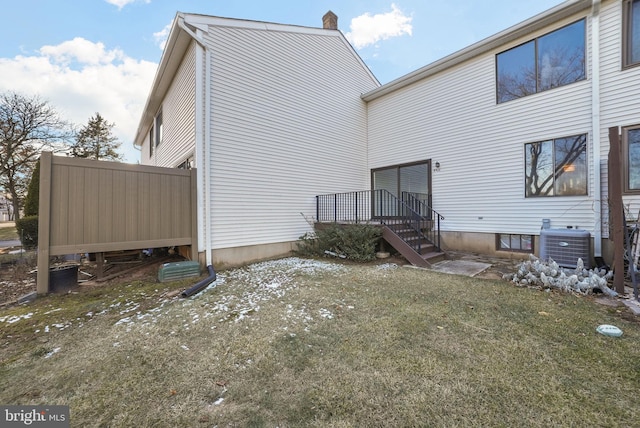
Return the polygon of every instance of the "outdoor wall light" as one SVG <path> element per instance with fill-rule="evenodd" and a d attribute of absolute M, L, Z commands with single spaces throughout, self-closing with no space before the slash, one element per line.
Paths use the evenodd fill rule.
<path fill-rule="evenodd" d="M 440 168 L 440 162 L 436 162 L 435 164 L 435 168 L 438 169 Z"/>

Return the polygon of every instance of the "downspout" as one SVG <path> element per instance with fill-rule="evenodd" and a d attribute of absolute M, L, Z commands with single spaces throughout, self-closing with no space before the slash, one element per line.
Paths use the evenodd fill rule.
<path fill-rule="evenodd" d="M 595 219 L 594 236 L 594 258 L 601 259 L 602 255 L 602 201 L 601 178 L 601 145 L 600 112 L 601 108 L 600 89 L 600 12 L 601 0 L 592 0 L 592 7 L 591 30 L 591 47 L 592 51 L 591 62 L 592 98 L 592 131 L 593 153 L 594 187 L 594 215 Z"/>
<path fill-rule="evenodd" d="M 181 297 L 189 297 L 199 292 L 208 286 L 212 283 L 216 281 L 217 276 L 213 267 L 210 263 L 207 267 L 209 275 L 208 277 L 200 281 L 188 289 L 187 289 L 181 293 Z"/>
<path fill-rule="evenodd" d="M 210 73 L 210 53 L 204 40 L 185 25 L 183 16 L 180 16 L 177 22 L 179 27 L 195 40 L 204 52 L 205 60 L 204 106 L 203 129 L 202 148 L 204 155 L 201 172 L 204 179 L 203 204 L 203 209 L 205 216 L 204 238 L 205 252 L 205 263 L 209 273 L 209 277 L 199 282 L 189 289 L 182 293 L 182 297 L 187 297 L 198 292 L 212 282 L 216 281 L 216 275 L 212 261 L 212 246 L 211 241 L 212 219 L 210 211 L 211 201 L 211 186 L 210 167 L 211 157 L 209 144 L 210 138 L 210 119 L 209 121 L 210 109 L 211 80 Z"/>
<path fill-rule="evenodd" d="M 205 48 L 205 104 L 204 143 L 203 147 L 205 151 L 205 198 L 206 202 L 205 211 L 205 219 L 207 227 L 207 231 L 205 240 L 206 248 L 205 247 L 207 265 L 212 265 L 212 244 L 211 239 L 213 227 L 212 227 L 211 204 L 211 149 L 210 145 L 211 131 L 211 123 L 210 119 L 211 109 L 211 58 L 209 50 Z"/>

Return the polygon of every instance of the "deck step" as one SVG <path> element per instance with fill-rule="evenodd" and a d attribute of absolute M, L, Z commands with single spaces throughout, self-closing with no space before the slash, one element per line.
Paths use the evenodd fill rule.
<path fill-rule="evenodd" d="M 420 253 L 415 250 L 411 242 L 425 238 L 420 236 L 414 231 L 410 234 L 400 234 L 388 226 L 383 227 L 383 238 L 412 264 L 419 267 L 428 267 L 434 263 L 442 260 L 446 257 L 445 253 L 438 251 L 433 243 L 423 243 L 420 247 Z"/>
<path fill-rule="evenodd" d="M 444 252 L 436 251 L 431 251 L 431 252 L 424 254 L 422 254 L 422 258 L 430 264 L 434 264 L 438 262 L 442 261 L 446 259 L 446 255 Z"/>

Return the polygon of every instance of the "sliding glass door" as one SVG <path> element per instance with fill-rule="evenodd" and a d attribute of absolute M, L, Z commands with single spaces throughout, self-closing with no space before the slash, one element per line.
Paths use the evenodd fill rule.
<path fill-rule="evenodd" d="M 394 200 L 403 201 L 412 208 L 424 216 L 430 215 L 427 209 L 431 204 L 431 189 L 430 160 L 417 163 L 398 165 L 372 170 L 372 187 L 374 191 L 380 190 L 389 192 Z M 379 217 L 391 217 L 399 215 L 400 203 L 387 203 L 386 192 L 374 192 L 374 214 Z"/>

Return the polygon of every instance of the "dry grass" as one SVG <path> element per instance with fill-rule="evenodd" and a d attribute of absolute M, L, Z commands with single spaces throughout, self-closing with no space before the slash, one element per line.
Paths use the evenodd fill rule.
<path fill-rule="evenodd" d="M 637 392 L 640 379 L 640 326 L 614 309 L 594 304 L 590 298 L 517 288 L 506 282 L 475 279 L 412 269 L 305 262 L 288 259 L 221 273 L 217 286 L 187 300 L 170 299 L 162 294 L 186 284 L 138 284 L 102 289 L 90 298 L 85 295 L 55 296 L 39 300 L 30 306 L 13 308 L 0 312 L 3 345 L 0 402 L 8 404 L 70 404 L 72 426 L 338 426 L 637 426 Z M 596 326 L 604 323 L 615 324 L 624 330 L 622 338 L 609 338 L 595 333 Z M 32 312 L 32 316 L 9 324 L 9 317 Z"/>
<path fill-rule="evenodd" d="M 11 226 L 9 227 L 0 227 L 0 241 L 5 240 L 15 240 L 19 239 L 15 226 Z"/>

